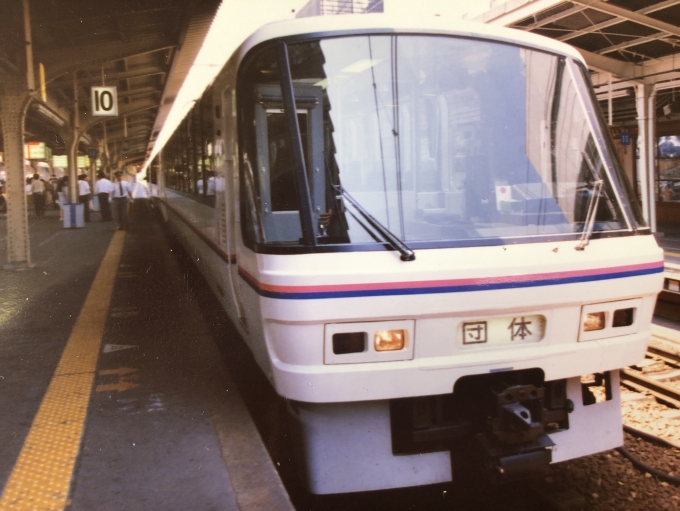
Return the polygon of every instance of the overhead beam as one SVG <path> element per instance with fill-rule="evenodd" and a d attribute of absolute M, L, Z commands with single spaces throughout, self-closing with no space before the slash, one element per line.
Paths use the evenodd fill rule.
<path fill-rule="evenodd" d="M 133 136 L 115 138 L 107 141 L 109 142 L 109 143 L 113 141 L 116 142 L 129 142 L 133 141 L 142 140 L 146 141 L 148 138 L 148 132 L 146 133 L 142 133 L 131 135 Z"/>
<path fill-rule="evenodd" d="M 151 113 L 145 116 L 138 115 L 127 119 L 127 123 L 128 129 L 141 125 L 150 125 L 153 121 L 155 116 Z M 118 125 L 122 125 L 123 119 L 116 117 L 107 120 L 107 125 L 110 130 L 115 130 Z"/>
<path fill-rule="evenodd" d="M 626 42 L 615 45 L 601 49 L 596 52 L 601 55 L 618 51 L 631 47 L 668 37 L 668 34 L 664 33 L 657 33 L 649 36 L 636 38 L 630 40 Z"/>
<path fill-rule="evenodd" d="M 153 34 L 143 37 L 117 42 L 101 43 L 74 47 L 45 50 L 36 53 L 36 61 L 46 62 L 47 83 L 69 72 L 87 67 L 100 66 L 104 63 L 149 53 L 157 52 L 174 47 L 174 43 L 164 35 Z"/>
<path fill-rule="evenodd" d="M 158 75 L 167 73 L 168 68 L 164 66 L 145 66 L 145 67 L 134 69 L 128 71 L 115 73 L 107 75 L 105 77 L 107 84 L 132 78 L 137 78 Z M 78 85 L 82 86 L 101 85 L 101 77 L 89 77 L 84 79 L 79 80 Z M 62 83 L 57 83 L 50 87 L 52 88 L 69 88 L 69 85 L 65 81 Z"/>
<path fill-rule="evenodd" d="M 584 50 L 579 50 L 586 60 L 589 67 L 605 73 L 611 73 L 618 77 L 617 82 L 626 82 L 630 81 L 629 85 L 632 86 L 643 82 L 651 85 L 658 84 L 672 80 L 680 79 L 680 72 L 677 68 L 675 55 L 671 55 L 657 59 L 650 60 L 636 65 L 588 52 Z M 599 75 L 597 74 L 593 76 L 593 82 L 595 86 L 607 84 L 609 78 L 605 75 Z M 633 75 L 630 74 L 630 69 L 633 69 Z"/>
<path fill-rule="evenodd" d="M 148 123 L 144 124 L 141 123 L 133 127 L 128 126 L 127 130 L 128 136 L 142 132 L 142 131 L 150 133 L 151 127 Z M 123 129 L 107 129 L 107 138 L 111 139 L 115 138 L 119 136 L 124 136 L 125 130 Z"/>
<path fill-rule="evenodd" d="M 107 138 L 108 142 L 120 140 L 133 139 L 142 136 L 147 139 L 150 136 L 151 130 L 150 128 L 142 128 L 140 129 L 129 130 L 126 138 L 124 132 L 120 131 L 116 131 L 112 134 L 107 131 Z"/>
<path fill-rule="evenodd" d="M 575 30 L 572 32 L 556 38 L 559 41 L 567 41 L 586 34 L 603 30 L 612 26 L 617 25 L 623 21 L 618 17 L 614 17 L 613 19 L 602 22 L 580 30 Z M 668 0 L 655 5 L 651 5 L 635 11 L 630 11 L 626 9 L 616 8 L 629 13 L 643 15 L 662 10 L 680 4 L 680 0 Z M 587 7 L 592 7 L 592 5 L 586 2 L 578 1 L 578 3 Z M 646 16 L 644 17 L 648 19 L 653 19 Z M 603 2 L 594 2 L 598 4 Z"/>
<path fill-rule="evenodd" d="M 158 108 L 159 106 L 157 102 L 149 101 L 154 104 L 147 106 L 143 106 L 136 107 L 135 103 L 130 104 L 130 110 L 124 109 L 119 109 L 119 115 L 123 117 L 127 117 L 129 118 L 134 116 L 140 113 L 145 112 L 149 110 Z"/>
<path fill-rule="evenodd" d="M 508 26 L 525 19 L 533 15 L 538 12 L 543 12 L 561 3 L 564 0 L 508 0 L 471 19 L 473 21 L 497 25 Z"/>
<path fill-rule="evenodd" d="M 146 95 L 161 94 L 163 90 L 156 87 L 145 87 L 143 88 L 133 88 L 127 91 L 118 91 L 117 95 L 119 98 L 124 97 L 142 96 Z"/>
<path fill-rule="evenodd" d="M 530 31 L 544 26 L 553 23 L 569 16 L 585 10 L 588 7 L 582 6 L 574 6 L 570 8 L 560 12 L 537 21 L 530 25 L 517 26 L 515 28 L 527 31 Z"/>
<path fill-rule="evenodd" d="M 673 35 L 680 36 L 680 27 L 655 19 L 635 11 L 631 11 L 603 1 L 588 2 L 587 0 L 571 0 L 575 2 L 595 10 L 622 18 L 626 20 L 635 22 L 644 26 Z"/>
<path fill-rule="evenodd" d="M 639 80 L 643 73 L 642 66 L 622 61 L 601 55 L 578 48 L 576 48 L 586 60 L 588 67 L 598 71 L 612 74 L 626 80 Z"/>
<path fill-rule="evenodd" d="M 118 21 L 122 18 L 133 16 L 138 17 L 147 14 L 153 14 L 159 12 L 163 12 L 177 9 L 176 5 L 168 2 L 168 6 L 145 9 L 141 9 L 130 12 L 123 10 L 107 10 L 104 14 L 94 15 L 88 15 L 84 16 L 80 12 L 75 20 L 84 24 L 91 24 L 95 22 L 104 20 L 108 21 L 114 18 Z M 41 27 L 46 26 L 62 26 L 67 23 L 74 21 L 74 17 L 63 16 L 49 19 L 40 19 L 39 23 Z M 64 10 L 65 13 L 69 11 Z"/>

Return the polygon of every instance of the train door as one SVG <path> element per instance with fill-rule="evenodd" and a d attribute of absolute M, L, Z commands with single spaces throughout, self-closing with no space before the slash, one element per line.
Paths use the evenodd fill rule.
<path fill-rule="evenodd" d="M 237 283 L 239 278 L 238 274 L 237 221 L 238 188 L 235 184 L 238 178 L 235 162 L 237 157 L 236 138 L 235 90 L 231 87 L 227 87 L 222 92 L 221 97 L 217 98 L 221 107 L 218 111 L 221 118 L 219 124 L 221 129 L 217 132 L 215 154 L 221 165 L 217 166 L 218 172 L 215 185 L 217 198 L 216 209 L 216 225 L 221 246 L 229 258 L 227 274 L 230 300 L 233 304 L 232 310 L 235 317 L 243 328 L 247 330 L 247 326 L 240 292 Z"/>

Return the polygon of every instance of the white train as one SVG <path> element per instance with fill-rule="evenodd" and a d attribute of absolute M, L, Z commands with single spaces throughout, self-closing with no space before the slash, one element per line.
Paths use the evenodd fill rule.
<path fill-rule="evenodd" d="M 507 29 L 432 19 L 392 19 L 381 14 L 301 19 L 264 26 L 243 43 L 163 150 L 157 201 L 168 223 L 188 249 L 278 394 L 288 399 L 290 414 L 299 428 L 310 491 L 320 494 L 371 490 L 446 482 L 474 464 L 498 478 L 524 475 L 554 463 L 623 445 L 618 370 L 644 358 L 657 291 L 662 287 L 663 255 L 643 220 L 609 139 L 580 54 L 562 43 Z"/>

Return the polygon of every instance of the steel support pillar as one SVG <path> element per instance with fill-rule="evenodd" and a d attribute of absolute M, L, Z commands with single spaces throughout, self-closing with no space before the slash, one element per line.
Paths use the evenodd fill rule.
<path fill-rule="evenodd" d="M 101 170 L 107 178 L 109 178 L 110 170 L 109 164 L 109 160 L 107 155 L 103 150 L 100 155 L 101 165 Z"/>
<path fill-rule="evenodd" d="M 24 168 L 24 121 L 27 108 L 30 101 L 30 96 L 23 76 L 3 74 L 0 78 L 0 123 L 2 127 L 7 188 L 7 261 L 3 268 L 10 270 L 24 269 L 32 266 L 30 258 L 30 244 L 27 213 L 27 203 L 25 191 Z"/>
<path fill-rule="evenodd" d="M 654 87 L 647 100 L 648 104 L 647 111 L 648 111 L 647 122 L 648 147 L 647 154 L 648 159 L 647 168 L 648 189 L 649 217 L 649 224 L 653 233 L 658 232 L 656 216 L 657 190 L 656 170 L 657 160 L 656 113 L 656 87 Z"/>
<path fill-rule="evenodd" d="M 97 172 L 96 167 L 96 158 L 92 158 L 91 160 L 90 158 L 90 167 L 89 171 L 90 181 L 90 186 L 93 192 L 94 188 L 94 184 L 96 181 L 96 176 Z"/>
<path fill-rule="evenodd" d="M 78 203 L 78 187 L 77 183 L 78 169 L 77 164 L 78 148 L 78 144 L 81 134 L 80 130 L 79 111 L 78 95 L 77 76 L 77 72 L 73 72 L 73 92 L 74 96 L 73 115 L 72 131 L 68 146 L 69 148 L 69 190 L 70 202 L 74 203 Z"/>
<path fill-rule="evenodd" d="M 78 201 L 78 192 L 77 177 L 78 173 L 77 162 L 78 150 L 77 152 L 78 145 L 78 141 L 80 137 L 77 128 L 73 128 L 73 132 L 69 136 L 66 142 L 66 145 L 68 149 L 68 170 L 69 184 L 68 188 L 69 192 L 69 202 L 74 203 Z"/>
<path fill-rule="evenodd" d="M 639 83 L 636 87 L 636 100 L 638 127 L 638 139 L 639 157 L 637 161 L 637 176 L 640 184 L 643 217 L 653 233 L 657 231 L 656 221 L 655 164 L 655 121 L 655 88 L 651 85 Z"/>
<path fill-rule="evenodd" d="M 163 166 L 163 159 L 162 155 L 164 151 L 161 149 L 157 156 L 158 160 L 157 183 L 157 192 L 159 197 L 165 198 L 165 176 Z"/>

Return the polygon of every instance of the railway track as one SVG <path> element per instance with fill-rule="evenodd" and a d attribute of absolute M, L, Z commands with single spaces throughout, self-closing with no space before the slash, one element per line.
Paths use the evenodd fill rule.
<path fill-rule="evenodd" d="M 646 391 L 660 401 L 674 408 L 680 409 L 680 348 L 676 351 L 669 347 L 653 340 L 648 349 L 646 359 L 637 365 L 621 370 L 621 376 L 622 384 L 633 390 L 640 392 Z"/>
<path fill-rule="evenodd" d="M 622 384 L 638 392 L 645 391 L 664 403 L 680 410 L 680 340 L 671 335 L 667 338 L 662 335 L 653 335 L 644 361 L 637 365 L 621 370 L 621 376 Z M 680 265 L 666 263 L 664 275 L 664 288 L 658 297 L 654 315 L 675 322 L 680 321 Z"/>

